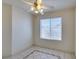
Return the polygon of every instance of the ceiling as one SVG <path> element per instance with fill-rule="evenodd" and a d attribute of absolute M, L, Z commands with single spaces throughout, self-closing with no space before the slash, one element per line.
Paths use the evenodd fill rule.
<path fill-rule="evenodd" d="M 72 8 L 76 6 L 76 0 L 42 0 L 44 5 L 52 7 L 54 7 L 46 10 L 44 11 L 46 12 L 52 11 L 59 10 L 67 8 Z M 17 6 L 28 12 L 29 12 L 30 6 L 26 4 L 21 0 L 3 0 L 3 3 L 6 3 Z M 34 2 L 36 0 L 25 0 L 27 1 Z M 31 12 L 30 11 L 30 13 L 31 13 Z"/>

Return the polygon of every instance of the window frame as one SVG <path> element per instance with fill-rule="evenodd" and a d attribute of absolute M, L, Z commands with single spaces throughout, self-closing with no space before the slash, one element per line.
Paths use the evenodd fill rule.
<path fill-rule="evenodd" d="M 57 18 L 61 18 L 61 36 L 61 40 L 57 39 L 53 39 L 49 38 L 50 39 L 46 38 L 41 38 L 41 37 L 39 33 L 40 38 L 40 39 L 49 40 L 61 41 L 62 40 L 63 28 L 63 20 L 62 19 L 64 19 L 60 16 L 56 16 L 58 17 L 50 17 L 40 18 L 39 23 L 39 32 L 40 34 L 41 29 L 40 28 L 40 20 L 42 19 L 46 19 Z"/>

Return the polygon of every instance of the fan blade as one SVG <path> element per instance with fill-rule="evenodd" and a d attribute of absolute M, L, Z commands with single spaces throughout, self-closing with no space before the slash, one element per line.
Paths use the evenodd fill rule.
<path fill-rule="evenodd" d="M 23 0 L 23 2 L 29 5 L 33 5 L 33 3 Z"/>
<path fill-rule="evenodd" d="M 42 8 L 45 9 L 53 9 L 55 7 L 51 6 L 44 6 L 43 4 Z"/>
<path fill-rule="evenodd" d="M 46 6 L 42 6 L 43 9 L 48 9 L 48 7 Z"/>
<path fill-rule="evenodd" d="M 42 0 L 36 0 L 38 4 L 41 4 L 42 2 Z"/>

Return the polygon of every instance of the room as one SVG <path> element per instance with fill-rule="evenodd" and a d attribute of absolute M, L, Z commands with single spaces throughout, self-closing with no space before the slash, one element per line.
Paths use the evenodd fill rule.
<path fill-rule="evenodd" d="M 75 40 L 76 42 L 75 33 L 76 28 L 75 30 L 76 12 L 76 0 L 2 0 L 2 59 L 76 59 L 76 49 Z"/>

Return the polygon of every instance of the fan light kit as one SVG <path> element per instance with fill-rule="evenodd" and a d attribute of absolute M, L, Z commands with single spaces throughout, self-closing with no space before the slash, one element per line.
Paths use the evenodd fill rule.
<path fill-rule="evenodd" d="M 31 6 L 31 11 L 32 11 L 37 14 L 39 13 L 43 15 L 44 13 L 44 9 L 49 9 L 47 7 L 43 5 L 42 0 L 37 0 L 33 3 L 29 2 L 25 0 L 23 0 L 23 2 Z"/>

